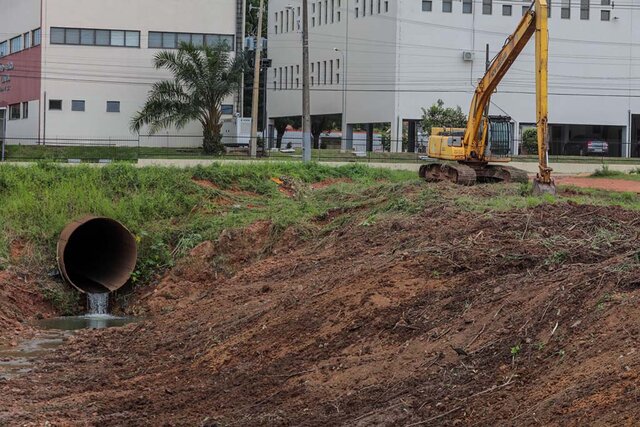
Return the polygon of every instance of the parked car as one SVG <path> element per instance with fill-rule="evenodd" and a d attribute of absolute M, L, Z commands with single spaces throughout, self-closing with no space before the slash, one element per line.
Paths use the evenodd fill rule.
<path fill-rule="evenodd" d="M 605 140 L 583 136 L 576 136 L 564 145 L 563 154 L 568 155 L 577 155 L 581 156 L 590 155 L 608 155 L 609 151 L 609 145 Z"/>

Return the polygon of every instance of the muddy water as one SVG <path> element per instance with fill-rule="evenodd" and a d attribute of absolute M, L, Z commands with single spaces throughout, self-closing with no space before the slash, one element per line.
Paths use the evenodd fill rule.
<path fill-rule="evenodd" d="M 118 317 L 107 315 L 87 315 L 83 316 L 54 318 L 38 321 L 34 325 L 39 330 L 35 337 L 24 341 L 14 347 L 0 347 L 0 380 L 8 380 L 15 376 L 29 373 L 33 368 L 34 362 L 48 353 L 62 346 L 65 342 L 75 331 L 83 329 L 101 329 L 122 326 L 137 320 L 133 318 Z"/>

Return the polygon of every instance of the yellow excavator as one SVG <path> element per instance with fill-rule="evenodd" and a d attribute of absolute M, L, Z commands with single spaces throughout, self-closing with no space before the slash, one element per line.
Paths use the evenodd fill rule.
<path fill-rule="evenodd" d="M 535 33 L 536 95 L 537 117 L 537 140 L 539 160 L 539 171 L 534 181 L 533 194 L 556 194 L 556 189 L 551 174 L 552 170 L 548 164 L 548 18 L 547 0 L 535 0 L 520 22 L 514 33 L 507 38 L 503 47 L 488 66 L 485 74 L 477 85 L 471 105 L 466 128 L 432 128 L 428 143 L 428 162 L 420 167 L 419 175 L 430 182 L 446 180 L 463 185 L 472 185 L 477 182 L 528 182 L 527 172 L 503 164 L 512 160 L 508 157 L 511 141 L 511 125 L 509 117 L 491 117 L 488 113 L 491 96 L 518 56 Z"/>

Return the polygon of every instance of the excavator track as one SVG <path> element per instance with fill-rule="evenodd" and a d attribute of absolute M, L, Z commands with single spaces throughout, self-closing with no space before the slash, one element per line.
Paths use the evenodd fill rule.
<path fill-rule="evenodd" d="M 429 182 L 449 181 L 461 185 L 473 185 L 477 182 L 488 183 L 503 183 L 516 182 L 525 183 L 529 181 L 528 175 L 526 171 L 513 167 L 500 165 L 474 164 L 470 165 L 462 163 L 436 162 L 431 162 L 421 166 L 419 173 L 420 177 Z"/>
<path fill-rule="evenodd" d="M 474 185 L 476 181 L 476 173 L 473 168 L 461 163 L 432 162 L 421 166 L 419 173 L 420 177 L 429 182 L 447 181 L 461 185 Z"/>
<path fill-rule="evenodd" d="M 485 165 L 481 167 L 474 168 L 476 173 L 478 182 L 490 182 L 488 183 L 502 182 L 506 183 L 513 182 L 525 183 L 529 181 L 528 175 L 526 171 L 511 166 L 495 165 Z"/>

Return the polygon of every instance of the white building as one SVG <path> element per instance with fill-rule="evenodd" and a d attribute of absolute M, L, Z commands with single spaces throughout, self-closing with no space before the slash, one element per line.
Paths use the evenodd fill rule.
<path fill-rule="evenodd" d="M 0 0 L 0 116 L 5 115 L 6 137 L 9 144 L 62 140 L 74 141 L 105 140 L 129 141 L 138 138 L 129 129 L 131 118 L 142 106 L 153 83 L 170 76 L 166 71 L 153 69 L 153 57 L 159 50 L 176 48 L 180 41 L 216 44 L 222 41 L 234 49 L 242 48 L 244 33 L 244 0 Z M 239 108 L 240 99 L 229 99 L 223 110 L 230 118 Z M 201 126 L 195 124 L 180 131 L 182 135 L 202 135 Z"/>
<path fill-rule="evenodd" d="M 410 129 L 409 139 L 414 140 L 415 125 L 422 115 L 421 107 L 428 107 L 441 98 L 447 106 L 461 106 L 466 114 L 477 80 L 484 74 L 486 44 L 493 58 L 530 5 L 530 1 L 499 0 L 310 0 L 309 13 L 312 115 L 342 114 L 342 86 L 346 79 L 347 95 L 347 124 L 391 123 L 392 150 L 400 151 L 403 129 Z M 582 136 L 603 138 L 610 143 L 610 155 L 637 156 L 640 130 L 640 6 L 635 1 L 613 6 L 612 0 L 550 0 L 550 42 L 549 79 L 552 152 L 560 153 L 567 141 Z M 270 0 L 269 5 L 269 56 L 273 61 L 269 74 L 268 111 L 270 118 L 300 115 L 302 79 L 301 52 L 301 0 Z M 492 99 L 491 114 L 512 117 L 517 140 L 522 129 L 535 124 L 534 46 L 531 42 L 516 62 Z"/>

